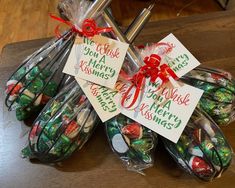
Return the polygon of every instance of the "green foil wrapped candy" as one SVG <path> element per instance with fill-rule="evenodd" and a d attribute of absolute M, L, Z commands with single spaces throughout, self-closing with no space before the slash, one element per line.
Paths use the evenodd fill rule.
<path fill-rule="evenodd" d="M 28 91 L 29 90 L 34 93 L 36 94 L 42 91 L 42 90 L 44 86 L 44 81 L 42 79 L 38 78 L 35 79 L 31 82 L 30 83 L 28 87 Z"/>
<path fill-rule="evenodd" d="M 49 139 L 56 139 L 56 137 L 57 131 L 61 124 L 61 120 L 58 118 L 57 118 L 53 121 L 48 122 L 44 129 L 45 134 L 47 135 Z"/>
<path fill-rule="evenodd" d="M 154 141 L 150 138 L 144 138 L 142 139 L 137 139 L 132 141 L 131 143 L 131 147 L 132 147 L 137 151 L 142 152 L 140 153 L 145 153 L 151 150 L 152 148 L 153 150 L 154 145 L 152 141 Z"/>
<path fill-rule="evenodd" d="M 49 81 L 43 92 L 43 94 L 44 94 L 48 96 L 52 97 L 56 94 L 58 85 L 57 84 L 57 83 L 53 81 Z"/>
<path fill-rule="evenodd" d="M 84 96 L 83 92 L 75 80 L 65 87 L 61 91 L 56 97 L 49 101 L 49 102 L 34 122 L 31 130 L 29 135 L 29 143 L 30 148 L 35 157 L 41 161 L 47 163 L 55 163 L 59 161 L 63 160 L 70 156 L 76 149 L 78 150 L 82 148 L 89 138 L 95 129 L 96 125 L 99 123 L 99 119 L 96 113 L 93 108 L 89 102 Z M 34 134 L 35 128 L 40 127 L 40 129 Z M 30 135 L 36 135 L 31 138 Z M 84 100 L 81 102 L 82 97 Z"/>
<path fill-rule="evenodd" d="M 63 134 L 59 137 L 59 138 L 55 145 L 53 147 L 50 151 L 50 153 L 52 153 L 58 156 L 62 156 L 60 155 L 64 153 L 69 149 L 70 145 L 72 142 L 68 137 Z"/>
<path fill-rule="evenodd" d="M 29 118 L 30 115 L 28 111 L 21 108 L 17 108 L 16 111 L 16 118 L 20 121 L 24 120 L 25 119 Z"/>
<path fill-rule="evenodd" d="M 23 61 L 21 66 L 14 72 L 8 80 L 6 86 L 6 96 L 5 103 L 9 110 L 14 110 L 17 108 L 22 108 L 27 115 L 19 115 L 19 112 L 17 112 L 18 119 L 22 120 L 26 119 L 32 115 L 38 114 L 44 105 L 48 102 L 50 98 L 55 96 L 60 86 L 62 86 L 67 81 L 67 77 L 62 73 L 62 69 L 66 62 L 74 41 L 75 35 L 71 31 L 67 31 L 60 38 L 56 38 L 47 43 L 41 48 L 32 54 Z M 24 108 L 28 108 L 26 112 Z"/>
<path fill-rule="evenodd" d="M 24 94 L 23 94 L 19 97 L 18 101 L 19 99 L 19 105 L 22 107 L 26 107 L 32 103 L 33 102 L 33 98 L 30 97 Z"/>
<path fill-rule="evenodd" d="M 36 78 L 38 74 L 39 75 L 41 71 L 39 67 L 37 66 L 35 66 L 35 68 L 34 66 L 26 76 L 28 82 L 34 80 L 35 76 Z"/>
<path fill-rule="evenodd" d="M 22 67 L 18 69 L 12 77 L 12 79 L 19 80 L 24 76 L 26 72 L 26 68 L 24 67 Z"/>
<path fill-rule="evenodd" d="M 53 71 L 45 69 L 41 71 L 40 75 L 41 79 L 45 80 L 47 78 L 51 76 L 52 72 Z"/>
<path fill-rule="evenodd" d="M 53 146 L 53 142 L 50 140 L 46 134 L 42 133 L 39 138 L 38 141 L 38 145 L 36 146 L 38 146 L 36 150 L 41 151 L 49 151 L 52 146 Z"/>
<path fill-rule="evenodd" d="M 203 112 L 199 109 L 196 109 L 193 113 L 179 140 L 176 144 L 166 139 L 162 139 L 165 146 L 169 153 L 175 160 L 179 166 L 185 170 L 185 172 L 189 173 L 205 181 L 211 181 L 216 178 L 221 176 L 222 173 L 230 166 L 232 158 L 232 150 L 226 139 L 223 134 L 219 127 L 210 119 L 208 115 Z"/>
<path fill-rule="evenodd" d="M 230 91 L 224 88 L 219 88 L 219 89 L 214 92 L 216 93 L 213 93 L 213 96 L 216 101 L 226 103 L 232 103 L 234 99 L 233 93 Z"/>
<path fill-rule="evenodd" d="M 194 69 L 184 76 L 183 75 L 182 81 L 188 84 L 201 89 L 205 91 L 202 97 L 199 102 L 199 107 L 209 114 L 216 123 L 220 125 L 227 125 L 235 119 L 235 112 L 234 108 L 235 102 L 235 81 L 232 77 L 230 73 L 221 70 L 210 68 L 199 67 Z"/>
<path fill-rule="evenodd" d="M 157 135 L 152 131 L 133 121 L 125 116 L 121 114 L 110 120 L 105 123 L 107 137 L 109 142 L 112 149 L 126 165 L 128 170 L 134 171 L 142 173 L 142 170 L 152 166 L 154 161 L 154 157 L 153 155 L 157 141 Z"/>

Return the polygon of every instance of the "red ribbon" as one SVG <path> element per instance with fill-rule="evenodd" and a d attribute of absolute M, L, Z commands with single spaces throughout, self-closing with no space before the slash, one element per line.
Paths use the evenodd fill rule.
<path fill-rule="evenodd" d="M 56 20 L 67 25 L 71 28 L 73 32 L 77 33 L 82 36 L 88 37 L 92 37 L 101 33 L 107 32 L 111 32 L 113 29 L 110 27 L 101 28 L 97 27 L 96 23 L 94 19 L 85 19 L 82 24 L 82 30 L 77 29 L 74 24 L 73 24 L 69 21 L 67 21 L 59 17 L 55 16 L 51 14 L 50 15 L 51 18 Z M 60 24 L 55 29 L 55 33 L 57 37 L 60 37 L 61 35 L 59 31 Z"/>
<path fill-rule="evenodd" d="M 146 78 L 150 78 L 150 82 L 154 83 L 158 77 L 159 78 L 163 81 L 160 87 L 165 83 L 169 81 L 170 76 L 176 80 L 178 79 L 177 75 L 174 72 L 168 65 L 164 64 L 159 67 L 161 59 L 161 57 L 156 54 L 153 54 L 149 57 L 145 57 L 144 59 L 145 65 L 131 78 L 132 84 L 124 94 L 121 101 L 121 105 L 126 108 L 130 108 L 134 105 L 137 100 L 142 89 L 144 84 L 145 84 Z M 125 106 L 125 101 L 130 98 L 129 97 L 130 91 L 135 87 L 136 87 L 133 99 L 130 104 L 126 107 Z"/>

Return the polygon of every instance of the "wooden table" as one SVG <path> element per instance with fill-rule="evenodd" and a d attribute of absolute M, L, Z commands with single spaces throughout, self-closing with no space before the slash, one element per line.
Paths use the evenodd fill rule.
<path fill-rule="evenodd" d="M 156 161 L 154 167 L 146 170 L 146 176 L 127 171 L 118 158 L 114 155 L 109 147 L 102 125 L 98 128 L 93 136 L 81 151 L 75 153 L 72 157 L 58 165 L 50 166 L 37 163 L 32 163 L 20 157 L 20 152 L 26 143 L 26 138 L 21 135 L 29 129 L 16 120 L 14 112 L 8 112 L 4 106 L 4 84 L 11 73 L 25 56 L 31 53 L 49 39 L 41 39 L 43 40 L 30 41 L 11 44 L 6 46 L 3 50 L 0 67 L 0 98 L 0 163 L 0 188 L 27 187 L 33 188 L 44 187 L 121 187 L 125 188 L 152 187 L 158 188 L 179 187 L 222 187 L 226 188 L 235 186 L 235 172 L 230 169 L 224 173 L 222 178 L 218 179 L 211 183 L 202 182 L 188 175 L 178 168 L 172 159 L 160 144 L 157 146 L 156 155 Z M 137 44 L 142 44 L 146 42 L 157 42 L 172 31 L 179 39 L 198 59 L 203 64 L 224 69 L 231 72 L 235 77 L 235 12 L 219 12 L 211 14 L 196 16 L 152 23 L 147 26 L 137 40 Z M 225 134 L 234 149 L 235 147 L 235 123 L 231 123 L 228 127 L 223 128 Z"/>

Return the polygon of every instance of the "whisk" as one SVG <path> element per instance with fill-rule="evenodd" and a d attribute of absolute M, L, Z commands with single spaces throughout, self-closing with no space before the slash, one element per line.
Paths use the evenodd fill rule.
<path fill-rule="evenodd" d="M 204 93 L 199 103 L 199 107 L 209 114 L 215 122 L 219 125 L 227 125 L 235 119 L 235 82 L 230 73 L 217 69 L 202 67 L 198 67 L 191 71 L 182 78 L 183 81 L 193 86 L 204 90 Z"/>
<path fill-rule="evenodd" d="M 23 62 L 12 75 L 11 75 L 6 84 L 6 96 L 5 103 L 9 110 L 16 110 L 16 116 L 18 120 L 24 120 L 30 117 L 34 112 L 39 112 L 49 99 L 55 95 L 66 77 L 62 72 L 62 69 L 65 64 L 75 39 L 74 35 L 70 30 L 66 32 L 59 38 L 55 38 L 50 41 L 23 61 Z"/>
<path fill-rule="evenodd" d="M 72 154 L 75 149 L 79 150 L 88 139 L 94 130 L 96 126 L 100 121 L 95 111 L 92 107 L 90 102 L 86 98 L 83 93 L 76 81 L 74 81 L 62 90 L 56 97 L 52 99 L 39 115 L 33 124 L 33 126 L 29 134 L 29 146 L 22 150 L 23 157 L 35 157 L 41 161 L 46 162 L 57 162 L 62 160 L 68 157 Z M 139 32 L 141 29 L 137 29 L 133 25 L 135 32 Z M 133 40 L 136 35 L 132 35 L 131 37 Z M 71 131 L 71 135 L 67 133 Z M 130 29 L 129 32 L 133 32 Z"/>
<path fill-rule="evenodd" d="M 166 139 L 162 138 L 163 141 L 166 148 L 178 164 L 181 167 L 187 172 L 194 175 L 200 179 L 206 181 L 210 181 L 219 176 L 229 167 L 232 160 L 232 150 L 226 139 L 223 134 L 219 127 L 213 121 L 208 115 L 199 109 L 196 109 L 190 119 L 179 140 L 176 144 Z"/>
<path fill-rule="evenodd" d="M 157 134 L 145 127 L 123 115 L 119 115 L 114 118 L 110 120 L 105 123 L 106 132 L 108 139 L 108 141 L 114 153 L 116 153 L 126 166 L 128 170 L 135 171 L 141 173 L 145 169 L 153 166 L 154 162 L 154 155 L 155 147 L 157 143 Z"/>
<path fill-rule="evenodd" d="M 6 85 L 6 91 L 7 95 L 6 100 L 6 105 L 10 110 L 15 109 L 16 111 L 16 115 L 18 120 L 23 120 L 31 116 L 32 112 L 37 112 L 42 109 L 42 106 L 46 104 L 51 97 L 55 96 L 58 88 L 61 84 L 61 80 L 63 80 L 64 76 L 62 70 L 67 59 L 76 37 L 76 33 L 73 28 L 57 39 L 54 39 L 50 42 L 45 45 L 40 49 L 34 53 L 22 63 L 22 64 L 13 74 L 8 81 Z M 76 27 L 80 27 L 83 19 L 87 17 L 91 18 L 97 16 L 98 12 L 99 13 L 103 11 L 101 10 L 110 4 L 111 0 L 98 0 L 91 5 L 89 1 L 81 0 L 65 0 L 60 3 L 63 11 L 65 11 L 65 15 L 72 20 Z"/>
<path fill-rule="evenodd" d="M 86 142 L 89 138 L 96 126 L 99 122 L 99 119 L 96 113 L 79 86 L 75 80 L 68 85 L 62 89 L 60 93 L 48 103 L 42 111 L 34 122 L 31 130 L 29 136 L 29 146 L 22 150 L 22 153 L 24 157 L 34 158 L 35 157 L 41 161 L 47 163 L 60 161 L 68 157 L 72 154 L 75 149 L 80 149 Z"/>

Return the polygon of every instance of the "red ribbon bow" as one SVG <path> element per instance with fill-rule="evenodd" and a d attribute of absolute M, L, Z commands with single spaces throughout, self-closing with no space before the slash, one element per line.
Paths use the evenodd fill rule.
<path fill-rule="evenodd" d="M 101 33 L 108 32 L 112 31 L 112 28 L 110 27 L 101 28 L 97 27 L 96 23 L 94 19 L 85 19 L 82 24 L 82 30 L 77 29 L 74 24 L 73 24 L 69 21 L 67 21 L 59 17 L 55 16 L 51 14 L 50 15 L 51 18 L 56 20 L 67 25 L 71 28 L 73 32 L 77 33 L 82 36 L 89 37 L 93 37 L 93 36 Z M 56 36 L 60 37 L 61 36 L 59 30 L 60 25 L 59 25 L 55 28 L 55 32 Z"/>
<path fill-rule="evenodd" d="M 162 85 L 170 80 L 169 79 L 170 76 L 176 80 L 178 79 L 177 75 L 174 72 L 168 65 L 164 64 L 159 67 L 161 59 L 161 57 L 156 54 L 153 54 L 149 56 L 151 57 L 145 57 L 144 59 L 145 65 L 142 67 L 140 69 L 133 77 L 131 80 L 132 82 L 132 84 L 124 94 L 121 101 L 122 106 L 125 107 L 125 102 L 129 97 L 130 91 L 134 88 L 132 87 L 136 87 L 133 99 L 129 105 L 125 108 L 129 108 L 133 106 L 137 100 L 142 89 L 144 84 L 145 84 L 146 78 L 149 78 L 150 76 L 150 82 L 155 82 L 157 78 L 160 78 L 162 81 Z"/>

